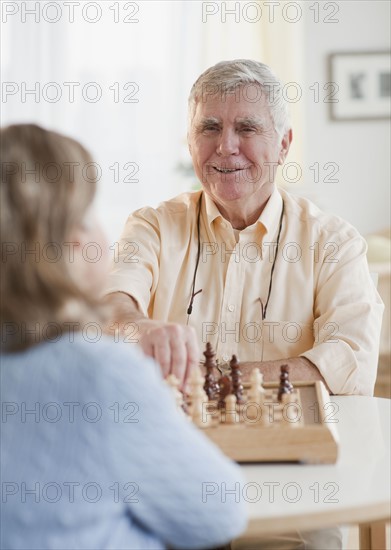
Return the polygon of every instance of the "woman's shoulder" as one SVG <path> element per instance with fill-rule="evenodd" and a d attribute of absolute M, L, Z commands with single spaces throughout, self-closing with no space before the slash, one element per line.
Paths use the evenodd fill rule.
<path fill-rule="evenodd" d="M 122 388 L 131 386 L 136 387 L 140 385 L 146 389 L 150 386 L 158 383 L 161 378 L 160 370 L 152 360 L 145 357 L 135 344 L 128 344 L 120 341 L 116 342 L 110 337 L 102 335 L 97 336 L 87 335 L 82 332 L 69 333 L 64 334 L 56 341 L 39 343 L 25 350 L 2 354 L 2 377 L 4 381 L 16 378 L 23 380 L 42 378 L 44 380 L 61 380 L 67 385 L 81 385 L 103 391 L 108 390 L 108 386 Z"/>
<path fill-rule="evenodd" d="M 156 363 L 151 359 L 146 357 L 141 350 L 135 343 L 126 343 L 122 341 L 114 341 L 110 336 L 103 336 L 97 341 L 87 341 L 80 332 L 75 339 L 74 345 L 68 347 L 70 353 L 74 356 L 78 363 L 78 367 L 80 371 L 87 369 L 90 376 L 101 379 L 103 385 L 109 376 L 118 385 L 130 386 L 134 388 L 140 385 L 144 387 L 160 382 L 162 378 L 160 369 Z M 89 367 L 93 366 L 93 371 Z"/>

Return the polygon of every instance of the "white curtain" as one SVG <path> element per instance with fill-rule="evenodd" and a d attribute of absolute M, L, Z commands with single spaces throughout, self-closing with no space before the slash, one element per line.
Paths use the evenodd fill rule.
<path fill-rule="evenodd" d="M 38 2 L 29 0 L 25 2 L 3 2 L 2 47 L 2 124 L 21 122 L 34 122 L 71 135 L 86 145 L 92 152 L 102 171 L 97 202 L 99 213 L 111 241 L 115 241 L 129 212 L 146 204 L 153 205 L 191 187 L 195 179 L 177 168 L 191 165 L 186 143 L 187 121 L 187 98 L 191 85 L 200 73 L 213 63 L 223 59 L 254 58 L 268 63 L 285 82 L 301 82 L 302 36 L 302 21 L 292 24 L 282 18 L 282 9 L 276 10 L 274 20 L 270 21 L 270 10 L 261 2 L 143 1 L 139 2 L 111 1 L 88 2 L 84 0 L 74 3 L 73 21 L 68 1 Z M 301 103 L 291 103 L 296 138 L 289 159 L 301 164 L 302 154 L 300 136 L 303 120 Z M 224 3 L 228 12 L 223 20 L 221 7 Z M 255 23 L 257 5 L 261 11 L 261 17 Z M 206 17 L 205 9 L 219 11 Z M 229 15 L 229 10 L 239 10 L 239 21 L 236 14 Z"/>

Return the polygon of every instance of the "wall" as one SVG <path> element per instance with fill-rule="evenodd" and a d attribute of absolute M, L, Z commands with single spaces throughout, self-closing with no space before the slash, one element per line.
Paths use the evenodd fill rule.
<path fill-rule="evenodd" d="M 306 154 L 305 164 L 307 176 L 305 187 L 307 194 L 324 209 L 332 211 L 350 221 L 364 235 L 380 230 L 390 225 L 390 120 L 335 122 L 330 120 L 328 114 L 328 105 L 322 102 L 314 103 L 314 93 L 308 88 L 319 81 L 321 91 L 324 83 L 329 81 L 327 65 L 328 53 L 342 51 L 369 51 L 389 49 L 390 39 L 390 3 L 386 1 L 343 1 L 338 3 L 339 10 L 336 16 L 340 22 L 333 24 L 320 22 L 314 23 L 314 13 L 305 9 L 305 44 L 304 51 L 305 87 L 307 100 L 305 104 L 305 123 L 302 137 Z M 322 167 L 326 162 L 336 162 L 340 170 L 335 176 L 339 183 L 325 183 L 321 177 L 318 185 L 313 182 L 313 171 L 308 169 L 316 162 Z"/>
<path fill-rule="evenodd" d="M 389 44 L 390 3 L 386 1 L 306 1 L 300 3 L 303 16 L 291 25 L 286 19 L 295 17 L 295 8 L 300 2 L 262 2 L 262 18 L 254 23 L 245 18 L 230 14 L 224 23 L 220 10 L 204 24 L 202 16 L 202 2 L 150 1 L 138 3 L 137 24 L 123 23 L 132 3 L 121 3 L 119 22 L 115 22 L 111 3 L 101 0 L 102 16 L 95 24 L 85 20 L 80 5 L 75 11 L 75 22 L 69 23 L 65 8 L 61 20 L 56 23 L 47 22 L 39 9 L 36 17 L 30 14 L 23 23 L 20 10 L 8 18 L 2 29 L 2 78 L 20 85 L 25 82 L 30 90 L 35 84 L 58 83 L 64 93 L 58 102 L 45 101 L 41 94 L 37 101 L 30 93 L 25 101 L 19 92 L 2 103 L 2 123 L 33 121 L 74 136 L 88 146 L 102 167 L 98 198 L 98 210 L 110 240 L 117 240 L 128 213 L 145 204 L 153 205 L 191 187 L 195 180 L 178 171 L 178 163 L 189 164 L 186 140 L 186 102 L 191 84 L 203 69 L 221 59 L 254 57 L 269 63 L 285 82 L 295 79 L 303 89 L 303 96 L 293 118 L 296 144 L 287 160 L 303 164 L 303 182 L 294 186 L 296 192 L 306 194 L 322 207 L 346 218 L 366 234 L 389 225 L 389 184 L 390 174 L 389 151 L 389 121 L 359 122 L 331 122 L 328 117 L 327 104 L 314 102 L 313 85 L 319 83 L 320 90 L 329 79 L 327 72 L 327 55 L 333 51 L 386 49 Z M 326 183 L 321 169 L 321 181 L 316 185 L 310 166 L 317 162 L 321 168 L 327 161 L 338 164 L 338 183 Z M 82 99 L 80 91 L 84 83 L 97 82 L 104 92 L 101 100 L 94 104 Z M 138 103 L 126 103 L 124 87 L 130 82 L 139 84 Z M 63 82 L 79 82 L 75 102 L 69 102 Z M 126 181 L 129 170 L 123 167 L 131 161 L 140 167 L 135 183 Z M 324 19 L 332 6 L 338 6 L 337 23 L 324 23 Z M 120 100 L 115 100 L 112 91 L 114 81 L 120 85 Z M 34 2 L 20 2 L 31 9 L 51 2 Z M 314 22 L 314 8 L 319 7 L 320 22 Z M 269 16 L 271 4 L 276 5 L 274 21 Z M 122 168 L 118 178 L 113 171 L 116 162 Z M 240 3 L 240 14 L 248 6 L 256 2 Z M 230 10 L 237 2 L 226 2 Z M 217 9 L 220 4 L 211 2 Z"/>

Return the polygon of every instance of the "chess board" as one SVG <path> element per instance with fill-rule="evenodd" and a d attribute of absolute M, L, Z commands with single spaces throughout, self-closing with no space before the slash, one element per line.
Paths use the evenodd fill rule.
<path fill-rule="evenodd" d="M 236 404 L 236 418 L 234 423 L 227 423 L 227 411 L 218 409 L 217 402 L 210 401 L 204 404 L 203 416 L 204 422 L 198 423 L 199 428 L 230 458 L 240 463 L 255 462 L 276 462 L 335 463 L 338 455 L 338 436 L 336 428 L 338 417 L 336 405 L 330 402 L 328 393 L 322 381 L 314 382 L 295 382 L 293 393 L 286 402 L 279 402 L 277 398 L 278 383 L 266 383 L 262 406 L 246 402 L 249 384 L 244 384 L 244 404 Z"/>

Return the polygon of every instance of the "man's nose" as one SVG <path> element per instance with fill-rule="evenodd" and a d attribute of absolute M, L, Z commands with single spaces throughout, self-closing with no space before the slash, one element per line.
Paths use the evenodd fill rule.
<path fill-rule="evenodd" d="M 217 145 L 217 154 L 224 157 L 237 154 L 239 153 L 239 137 L 235 131 L 228 129 L 223 129 L 220 134 Z"/>

